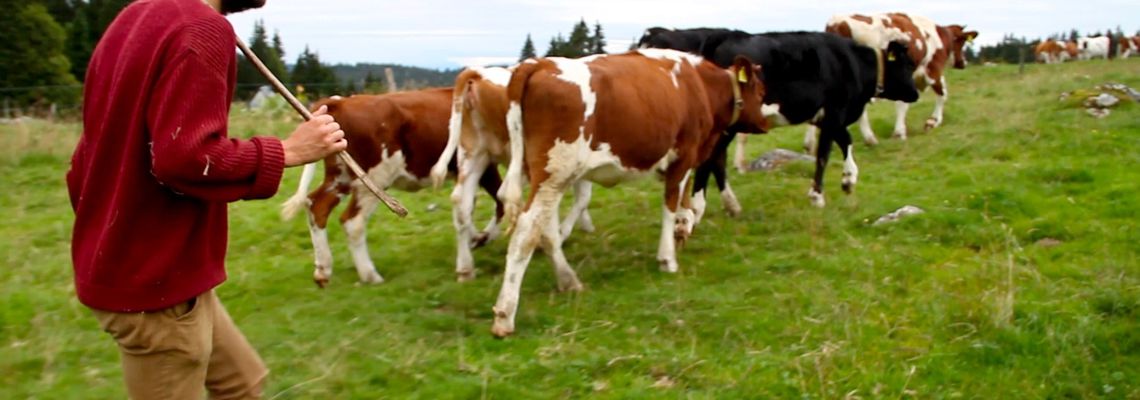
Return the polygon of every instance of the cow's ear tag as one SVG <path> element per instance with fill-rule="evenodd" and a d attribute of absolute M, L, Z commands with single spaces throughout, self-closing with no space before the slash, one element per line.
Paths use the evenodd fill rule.
<path fill-rule="evenodd" d="M 969 36 L 967 39 L 967 43 L 972 43 L 974 41 L 975 37 L 973 36 Z"/>
<path fill-rule="evenodd" d="M 744 69 L 740 69 L 739 71 L 738 69 L 738 74 L 737 78 L 740 83 L 747 83 L 748 81 L 748 77 L 746 72 Z"/>
<path fill-rule="evenodd" d="M 896 61 L 896 57 L 895 54 L 891 53 L 888 53 L 888 58 L 887 56 L 888 61 L 892 62 Z"/>

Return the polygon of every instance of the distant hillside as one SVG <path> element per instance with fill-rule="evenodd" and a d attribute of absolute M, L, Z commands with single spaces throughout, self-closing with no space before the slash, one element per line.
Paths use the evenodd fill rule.
<path fill-rule="evenodd" d="M 331 66 L 339 81 L 351 80 L 358 83 L 363 82 L 370 71 L 377 80 L 385 81 L 384 72 L 385 68 L 391 68 L 399 89 L 452 86 L 456 77 L 461 69 L 451 69 L 437 70 L 393 64 L 358 63 L 354 65 L 338 64 Z"/>

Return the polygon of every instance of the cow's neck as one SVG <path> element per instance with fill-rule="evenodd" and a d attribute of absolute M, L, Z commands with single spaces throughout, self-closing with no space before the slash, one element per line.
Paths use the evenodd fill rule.
<path fill-rule="evenodd" d="M 699 68 L 700 75 L 706 89 L 706 93 L 713 119 L 713 132 L 724 132 L 731 126 L 737 122 L 743 103 L 740 89 L 735 72 L 731 69 L 726 71 L 716 67 L 710 66 L 706 68 Z"/>

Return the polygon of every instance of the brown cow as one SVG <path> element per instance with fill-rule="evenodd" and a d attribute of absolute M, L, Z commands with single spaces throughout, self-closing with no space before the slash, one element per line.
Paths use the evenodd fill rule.
<path fill-rule="evenodd" d="M 556 214 L 564 191 L 581 180 L 590 180 L 607 186 L 656 172 L 664 176 L 665 186 L 661 239 L 657 258 L 663 270 L 674 273 L 678 268 L 674 247 L 685 240 L 692 231 L 694 220 L 686 185 L 690 172 L 711 155 L 720 134 L 730 127 L 738 131 L 765 132 L 769 126 L 761 111 L 764 86 L 756 77 L 760 67 L 741 57 L 727 71 L 697 56 L 671 50 L 645 49 L 619 55 L 593 56 L 580 59 L 549 58 L 528 61 L 516 67 L 508 88 L 509 109 L 507 114 L 512 156 L 507 174 L 504 197 L 509 220 L 516 224 L 510 240 L 503 284 L 494 309 L 493 335 L 504 336 L 513 332 L 522 278 L 536 247 L 541 246 L 554 264 L 560 290 L 581 290 L 582 286 L 561 250 L 562 238 Z M 524 165 L 532 188 L 524 207 L 522 203 L 522 181 Z"/>
<path fill-rule="evenodd" d="M 931 116 L 926 120 L 925 129 L 930 130 L 941 125 L 943 118 L 943 110 L 948 94 L 943 72 L 950 62 L 955 69 L 963 69 L 967 65 L 962 48 L 979 34 L 975 31 L 966 31 L 964 25 L 938 25 L 924 17 L 902 13 L 889 13 L 870 16 L 856 14 L 835 16 L 827 23 L 826 31 L 852 38 L 863 45 L 884 49 L 890 41 L 905 40 L 909 43 L 909 53 L 917 66 L 914 77 L 916 86 L 922 91 L 929 85 L 938 96 Z M 894 136 L 905 140 L 907 133 L 905 116 L 910 104 L 897 102 L 897 113 Z M 860 121 L 860 129 L 868 145 L 877 143 L 865 111 Z"/>
<path fill-rule="evenodd" d="M 1038 44 L 1034 50 L 1035 57 L 1038 62 L 1049 64 L 1060 63 L 1066 60 L 1069 54 L 1065 50 L 1064 45 L 1060 42 L 1050 39 L 1046 39 Z"/>
<path fill-rule="evenodd" d="M 431 171 L 431 176 L 434 186 L 439 187 L 449 174 L 449 166 L 457 166 L 458 176 L 451 198 L 453 205 L 453 222 L 457 232 L 457 250 L 456 273 L 459 281 L 467 281 L 476 277 L 471 249 L 497 237 L 499 232 L 496 220 L 480 234 L 476 233 L 472 218 L 477 187 L 480 183 L 480 177 L 487 177 L 486 171 L 497 171 L 497 165 L 507 163 L 511 158 L 509 139 L 506 122 L 507 102 L 506 89 L 511 73 L 507 68 L 470 68 L 463 71 L 456 77 L 447 144 Z M 563 224 L 562 233 L 563 238 L 568 237 L 576 221 L 583 230 L 589 232 L 594 229 L 586 207 L 589 202 L 592 187 L 588 181 L 576 186 L 574 206 Z M 452 162 L 453 156 L 457 156 L 457 163 Z"/>
<path fill-rule="evenodd" d="M 349 145 L 348 151 L 368 173 L 369 178 L 382 188 L 392 187 L 413 192 L 430 185 L 429 173 L 448 141 L 448 126 L 453 92 L 451 87 L 380 95 L 357 95 L 346 98 L 335 97 L 321 101 L 316 106 L 327 105 L 329 114 L 341 125 Z M 316 163 L 306 165 L 298 192 L 283 205 L 283 216 L 288 218 L 308 204 L 309 226 L 315 254 L 314 282 L 323 287 L 331 277 L 333 259 L 326 232 L 327 222 L 332 210 L 344 196 L 352 194 L 347 208 L 339 218 L 346 232 L 352 257 L 361 282 L 380 283 L 384 280 L 377 272 L 369 255 L 365 236 L 367 220 L 377 205 L 377 200 L 359 183 L 336 157 L 325 158 L 325 174 L 323 183 L 306 197 L 305 193 L 315 170 Z M 485 170 L 477 181 L 493 199 L 500 185 L 499 171 L 493 168 Z M 493 236 L 503 212 L 502 204 L 496 199 L 496 212 L 484 236 Z M 465 242 L 461 247 L 471 246 Z"/>
<path fill-rule="evenodd" d="M 1134 54 L 1140 54 L 1140 35 L 1131 37 L 1121 36 L 1118 40 L 1119 58 L 1127 58 Z"/>

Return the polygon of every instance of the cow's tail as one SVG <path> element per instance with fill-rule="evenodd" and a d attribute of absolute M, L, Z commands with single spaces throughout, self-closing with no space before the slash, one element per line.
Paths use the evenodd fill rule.
<path fill-rule="evenodd" d="M 448 167 L 460 143 L 463 124 L 464 109 L 468 98 L 469 92 L 473 91 L 475 82 L 478 77 L 478 73 L 472 70 L 465 70 L 458 75 L 455 84 L 451 114 L 449 122 L 449 128 L 448 141 L 439 158 L 431 169 L 430 175 L 434 189 L 440 188 L 447 177 Z M 474 92 L 469 95 L 475 96 Z"/>
<path fill-rule="evenodd" d="M 281 215 L 284 220 L 289 220 L 295 216 L 300 210 L 309 206 L 310 202 L 307 194 L 307 190 L 316 174 L 317 162 L 312 162 L 304 166 L 297 191 L 281 205 Z M 322 106 L 328 106 L 329 114 L 338 106 L 342 98 L 338 95 L 319 101 L 313 105 L 313 110 L 319 109 Z"/>
<path fill-rule="evenodd" d="M 522 195 L 524 155 L 524 134 L 522 102 L 527 83 L 532 75 L 538 70 L 538 63 L 528 60 L 517 67 L 512 74 L 507 90 L 509 108 L 506 119 L 509 134 L 510 152 L 510 160 L 504 180 L 497 195 L 504 204 L 508 231 L 512 230 L 523 205 Z"/>

